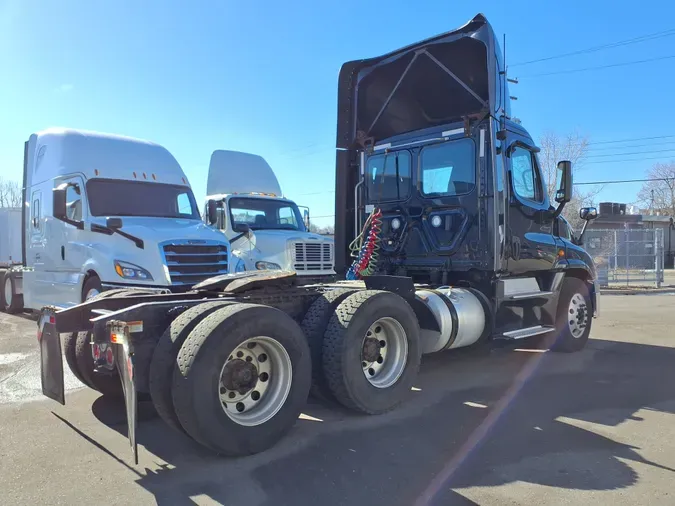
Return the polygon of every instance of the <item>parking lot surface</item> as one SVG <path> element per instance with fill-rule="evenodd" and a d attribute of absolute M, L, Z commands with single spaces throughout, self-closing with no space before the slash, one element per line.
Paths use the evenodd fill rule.
<path fill-rule="evenodd" d="M 123 407 L 81 386 L 73 376 L 66 375 L 67 402 L 65 407 L 41 397 L 36 322 L 29 317 L 0 315 L 0 504 L 117 504 L 332 505 L 485 504 L 490 505 L 541 504 L 675 504 L 675 295 L 602 297 L 602 317 L 594 322 L 591 342 L 580 354 L 556 354 L 535 348 L 503 349 L 487 354 L 451 352 L 425 358 L 419 379 L 407 402 L 390 414 L 374 417 L 358 416 L 339 408 L 310 402 L 289 436 L 268 452 L 239 460 L 217 457 L 162 424 L 148 404 L 141 405 L 139 466 L 132 465 Z"/>

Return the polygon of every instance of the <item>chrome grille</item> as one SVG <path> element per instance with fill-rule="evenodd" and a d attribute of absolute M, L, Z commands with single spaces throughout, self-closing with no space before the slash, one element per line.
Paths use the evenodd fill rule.
<path fill-rule="evenodd" d="M 324 271 L 333 269 L 333 245 L 327 242 L 323 243 L 296 242 L 294 246 L 295 250 L 295 256 L 294 269 L 297 271 Z"/>
<path fill-rule="evenodd" d="M 171 243 L 163 245 L 163 251 L 170 279 L 172 285 L 192 285 L 214 276 L 228 273 L 228 255 L 227 246 L 222 244 L 207 244 Z"/>

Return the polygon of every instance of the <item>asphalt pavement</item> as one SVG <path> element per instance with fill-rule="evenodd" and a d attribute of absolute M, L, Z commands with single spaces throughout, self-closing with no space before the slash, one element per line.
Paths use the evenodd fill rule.
<path fill-rule="evenodd" d="M 218 457 L 162 424 L 148 404 L 141 405 L 139 466 L 132 465 L 123 406 L 85 388 L 67 372 L 65 407 L 41 397 L 36 322 L 31 318 L 0 314 L 0 504 L 176 504 L 269 506 L 290 505 L 436 505 L 587 504 L 630 505 L 675 504 L 675 294 L 603 297 L 601 318 L 595 321 L 588 348 L 577 354 L 557 354 L 534 348 L 499 350 L 489 354 L 453 352 L 425 357 L 419 380 L 403 406 L 388 415 L 372 417 L 355 415 L 338 407 L 309 403 L 289 436 L 269 451 L 239 460 Z"/>

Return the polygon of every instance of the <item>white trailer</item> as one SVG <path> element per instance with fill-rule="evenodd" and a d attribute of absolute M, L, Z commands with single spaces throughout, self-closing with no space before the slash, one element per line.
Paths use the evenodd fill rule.
<path fill-rule="evenodd" d="M 213 152 L 210 161 L 207 184 L 206 211 L 211 206 L 217 209 L 217 220 L 211 223 L 223 232 L 232 244 L 232 272 L 280 269 L 296 272 L 302 279 L 334 277 L 334 242 L 332 238 L 309 232 L 309 208 L 303 215 L 294 201 L 284 198 L 281 187 L 273 170 L 264 158 L 256 154 L 234 151 L 218 150 Z M 204 212 L 206 221 L 209 213 Z"/>
<path fill-rule="evenodd" d="M 21 263 L 21 208 L 4 208 L 0 210 L 0 268 L 5 267 L 9 267 Z"/>

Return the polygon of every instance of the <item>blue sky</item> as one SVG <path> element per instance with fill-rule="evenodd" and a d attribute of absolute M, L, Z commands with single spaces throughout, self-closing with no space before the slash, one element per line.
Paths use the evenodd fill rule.
<path fill-rule="evenodd" d="M 378 55 L 407 44 L 460 26 L 480 11 L 488 17 L 498 35 L 507 33 L 508 61 L 513 64 L 675 28 L 675 3 L 663 1 L 628 3 L 604 1 L 537 2 L 525 1 L 466 2 L 427 0 L 412 9 L 410 1 L 369 2 L 346 0 L 330 2 L 288 1 L 196 1 L 192 3 L 149 0 L 86 1 L 82 0 L 42 1 L 0 0 L 0 176 L 20 180 L 24 142 L 31 133 L 49 126 L 64 126 L 123 134 L 152 140 L 166 146 L 183 166 L 200 201 L 204 196 L 209 155 L 215 148 L 259 152 L 274 166 L 286 194 L 301 204 L 310 206 L 314 217 L 333 215 L 334 150 L 337 76 L 343 61 Z M 513 112 L 536 138 L 547 129 L 564 134 L 576 129 L 595 142 L 675 134 L 673 95 L 675 59 L 601 70 L 545 76 L 535 74 L 675 55 L 674 36 L 532 65 L 511 67 L 511 77 L 520 77 L 520 85 L 512 86 Z M 650 142 L 672 143 L 621 150 L 621 144 L 593 145 L 588 162 L 575 173 L 576 181 L 640 178 L 655 161 L 640 158 L 663 156 L 663 162 L 675 157 L 675 151 L 631 156 L 597 156 L 618 153 L 675 148 L 674 137 Z M 606 186 L 598 200 L 633 201 L 640 184 Z M 333 222 L 331 216 L 315 221 L 322 224 Z M 638 159 L 631 162 L 611 162 L 623 158 Z"/>

